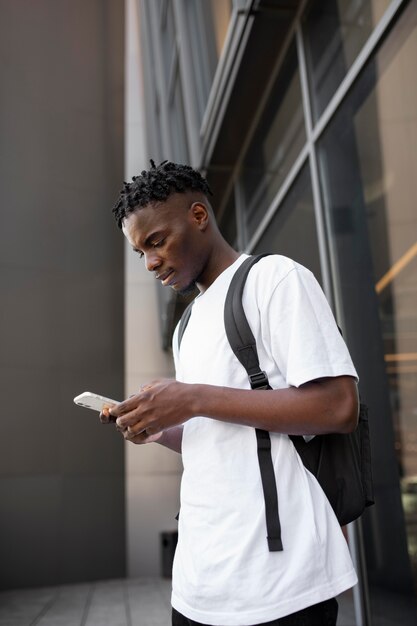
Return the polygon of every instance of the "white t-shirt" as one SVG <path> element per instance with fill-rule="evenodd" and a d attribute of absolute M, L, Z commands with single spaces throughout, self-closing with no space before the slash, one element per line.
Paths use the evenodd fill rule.
<path fill-rule="evenodd" d="M 354 585 L 357 581 L 346 542 L 336 518 L 317 481 L 304 467 L 287 435 L 271 432 L 273 462 L 276 475 L 283 547 L 283 552 L 269 552 L 266 537 L 265 511 L 254 428 L 196 416 L 185 423 L 182 443 L 183 471 L 179 525 L 179 539 L 174 561 L 172 603 L 175 609 L 192 620 L 210 625 L 243 626 L 271 621 L 335 596 Z M 249 272 L 243 295 L 244 309 L 256 340 L 261 367 L 265 370 L 273 389 L 297 386 L 317 378 L 345 375 L 358 376 L 321 288 L 310 271 L 286 257 L 274 255 L 261 259 Z M 223 272 L 205 292 L 196 298 L 178 355 L 177 328 L 173 340 L 177 379 L 189 383 L 202 383 L 245 389 L 250 388 L 246 372 L 233 353 L 225 334 L 223 317 L 225 297 L 233 274 L 247 255 L 241 255 L 237 261 Z"/>

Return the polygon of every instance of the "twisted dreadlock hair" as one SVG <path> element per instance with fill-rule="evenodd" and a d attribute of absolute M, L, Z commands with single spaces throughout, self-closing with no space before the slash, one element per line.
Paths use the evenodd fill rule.
<path fill-rule="evenodd" d="M 151 166 L 149 170 L 143 170 L 139 176 L 134 176 L 131 183 L 125 182 L 118 199 L 112 210 L 118 225 L 121 229 L 123 219 L 130 213 L 153 202 L 164 201 L 173 193 L 184 193 L 188 191 L 198 191 L 207 196 L 213 194 L 207 182 L 198 171 L 187 165 L 182 165 L 167 161 L 163 161 L 160 165 L 156 166 L 153 160 L 150 160 Z"/>

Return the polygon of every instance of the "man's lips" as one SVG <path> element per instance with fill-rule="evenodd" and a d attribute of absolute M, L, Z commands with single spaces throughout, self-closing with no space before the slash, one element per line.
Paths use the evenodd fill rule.
<path fill-rule="evenodd" d="M 156 275 L 156 278 L 161 281 L 162 285 L 164 286 L 168 285 L 174 274 L 173 270 L 167 270 L 169 271 L 159 274 Z"/>

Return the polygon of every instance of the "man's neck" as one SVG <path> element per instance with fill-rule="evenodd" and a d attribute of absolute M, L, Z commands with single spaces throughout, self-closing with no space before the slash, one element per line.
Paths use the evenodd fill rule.
<path fill-rule="evenodd" d="M 239 257 L 241 253 L 238 252 L 231 247 L 227 242 L 223 240 L 221 245 L 217 246 L 212 253 L 201 280 L 197 282 L 197 287 L 202 294 L 216 279 L 220 274 L 234 263 Z"/>

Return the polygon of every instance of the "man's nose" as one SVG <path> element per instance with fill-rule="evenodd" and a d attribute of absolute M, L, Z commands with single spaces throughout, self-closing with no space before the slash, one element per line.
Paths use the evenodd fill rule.
<path fill-rule="evenodd" d="M 161 260 L 155 250 L 153 250 L 145 254 L 145 261 L 146 269 L 149 271 L 154 271 L 160 266 L 161 262 Z"/>

